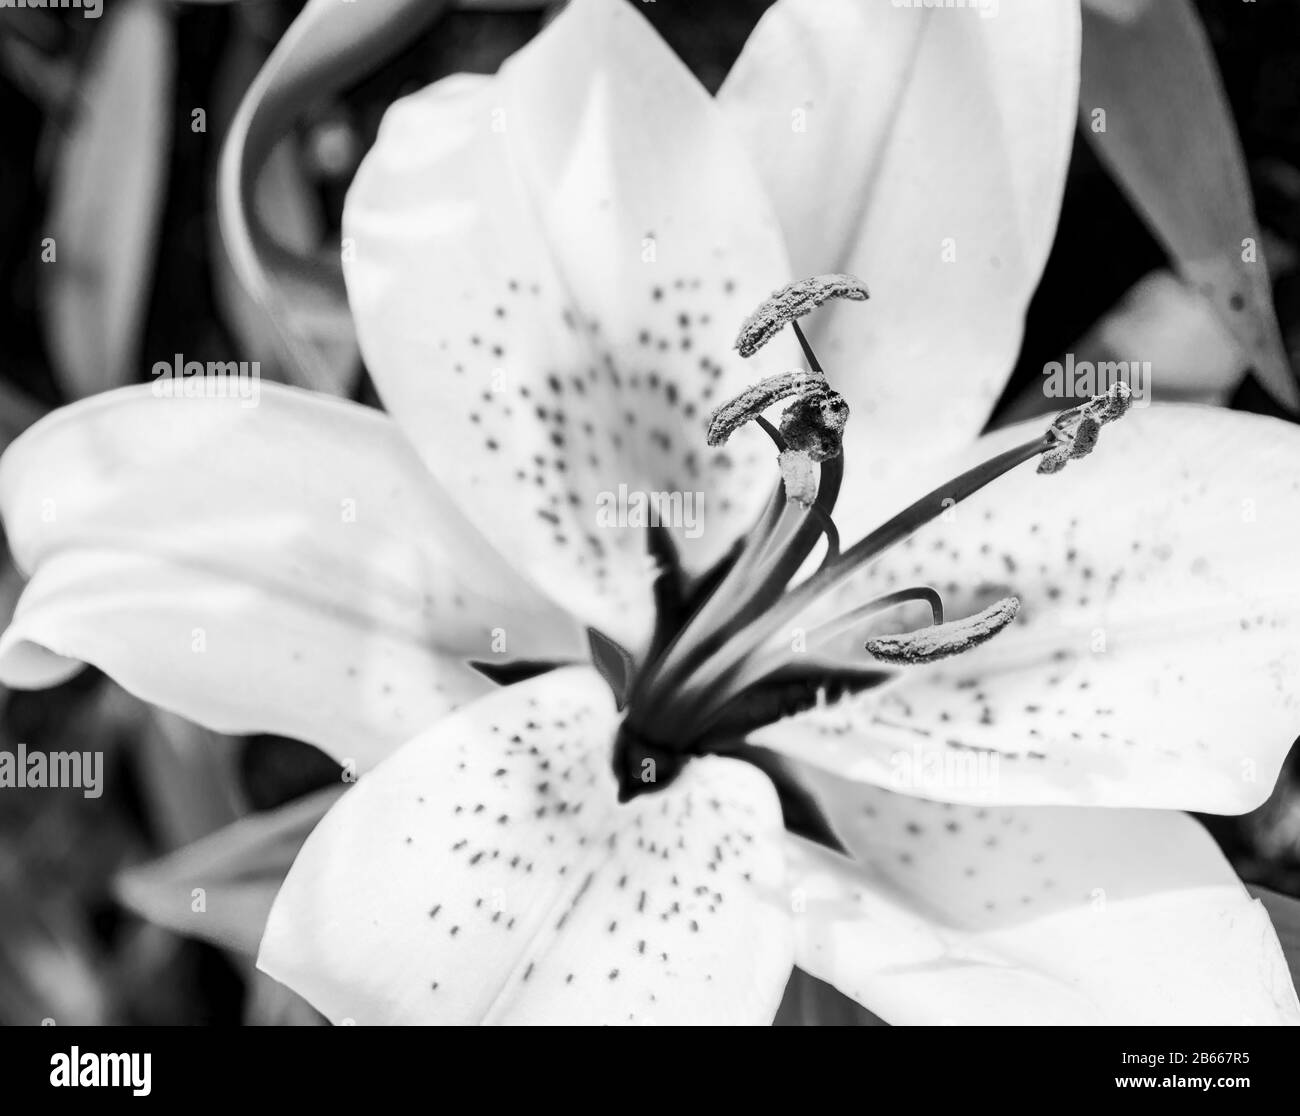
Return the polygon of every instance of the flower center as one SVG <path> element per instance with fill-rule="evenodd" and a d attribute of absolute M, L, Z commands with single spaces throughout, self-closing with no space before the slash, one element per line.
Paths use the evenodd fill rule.
<path fill-rule="evenodd" d="M 744 423 L 755 421 L 774 441 L 780 475 L 764 512 L 727 558 L 695 584 L 686 582 L 666 531 L 654 529 L 650 547 L 664 569 L 656 585 L 658 626 L 642 665 L 600 633 L 591 632 L 593 658 L 626 713 L 615 742 L 613 763 L 622 801 L 667 787 L 692 756 L 718 752 L 764 764 L 744 740 L 747 733 L 814 705 L 881 684 L 899 667 L 936 661 L 977 647 L 1005 629 L 1016 617 L 1020 602 L 1009 596 L 970 617 L 945 622 L 943 603 L 935 588 L 915 586 L 872 599 L 810 629 L 797 652 L 772 644 L 773 638 L 941 513 L 1020 464 L 1041 457 L 1038 472 L 1050 474 L 1092 451 L 1102 426 L 1124 415 L 1132 399 L 1125 384 L 1057 416 L 1045 433 L 997 455 L 930 492 L 842 551 L 833 513 L 843 475 L 842 433 L 849 416 L 847 403 L 832 387 L 797 321 L 830 298 L 867 299 L 866 286 L 849 275 L 826 275 L 804 280 L 775 293 L 743 324 L 735 347 L 749 357 L 788 324 L 794 331 L 810 367 L 766 378 L 715 410 L 708 429 L 709 445 L 722 444 Z M 831 641 L 885 611 L 913 601 L 929 605 L 932 625 L 917 631 L 866 640 L 861 661 L 829 655 Z M 797 576 L 822 538 L 827 542 L 819 568 L 799 582 Z M 760 413 L 787 399 L 778 429 Z"/>

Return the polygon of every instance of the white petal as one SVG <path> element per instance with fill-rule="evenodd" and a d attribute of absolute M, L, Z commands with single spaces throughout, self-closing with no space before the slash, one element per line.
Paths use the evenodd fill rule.
<path fill-rule="evenodd" d="M 140 697 L 222 732 L 270 731 L 297 737 L 364 766 L 456 705 L 491 688 L 463 659 L 495 659 L 494 630 L 504 633 L 506 651 L 524 658 L 577 648 L 565 619 L 516 577 L 439 491 L 392 423 L 376 411 L 265 383 L 253 407 L 236 399 L 158 398 L 145 386 L 108 393 L 56 413 L 14 443 L 0 465 L 0 507 L 15 561 L 32 578 L 0 643 L 0 681 L 20 689 L 52 685 L 91 662 Z"/>
<path fill-rule="evenodd" d="M 1052 243 L 1074 130 L 1079 74 L 1078 4 L 1003 0 L 994 19 L 972 10 L 932 11 L 883 0 L 779 0 L 762 19 L 718 96 L 745 138 L 778 209 L 796 275 L 845 270 L 864 278 L 873 293 L 870 303 L 836 306 L 818 318 L 810 339 L 854 413 L 847 429 L 846 491 L 868 500 L 919 454 L 955 449 L 980 431 L 1009 374 L 1020 344 L 1023 315 Z"/>
<path fill-rule="evenodd" d="M 1022 600 L 1017 621 L 984 647 L 939 664 L 905 671 L 894 684 L 764 730 L 755 739 L 855 778 L 950 801 L 1169 807 L 1236 814 L 1264 800 L 1300 725 L 1300 586 L 1294 557 L 1300 547 L 1300 430 L 1272 419 L 1196 406 L 1156 404 L 1105 428 L 1095 453 L 1056 476 L 1039 476 L 1028 464 L 989 486 L 891 552 L 852 589 L 856 600 L 919 582 L 937 586 L 955 617 L 1009 594 Z M 1043 429 L 1041 419 L 989 436 L 944 470 L 949 476 Z M 857 632 L 850 639 L 855 658 L 866 658 Z M 899 493 L 900 506 L 920 492 Z"/>
<path fill-rule="evenodd" d="M 492 78 L 457 76 L 394 105 L 350 192 L 344 218 L 348 285 L 364 354 L 387 407 L 470 518 L 558 600 L 634 650 L 651 624 L 644 527 L 619 493 L 676 493 L 680 501 L 669 521 L 688 567 L 699 572 L 723 554 L 776 483 L 775 451 L 757 430 L 748 429 L 717 451 L 704 444 L 708 411 L 763 374 L 730 351 L 739 323 L 763 297 L 790 277 L 779 231 L 756 176 L 712 100 L 631 5 L 577 0 Z M 795 360 L 789 339 L 767 355 L 777 370 Z"/>
<path fill-rule="evenodd" d="M 1249 897 L 1208 835 L 1193 819 L 1174 811 L 975 807 L 935 803 L 827 779 L 817 785 L 857 863 L 791 837 L 791 884 L 805 912 L 796 921 L 798 965 L 896 1024 L 1300 1024 L 1300 1007 L 1276 936 L 1261 904 Z"/>
<path fill-rule="evenodd" d="M 304 996 L 335 1022 L 380 1023 L 770 1023 L 791 970 L 790 914 L 783 879 L 781 813 L 772 784 L 747 764 L 714 758 L 691 762 L 670 787 L 619 806 L 609 759 L 616 719 L 607 689 L 589 668 L 568 668 L 510 687 L 468 707 L 411 742 L 348 793 L 308 840 L 274 906 L 259 960 L 260 967 Z"/>

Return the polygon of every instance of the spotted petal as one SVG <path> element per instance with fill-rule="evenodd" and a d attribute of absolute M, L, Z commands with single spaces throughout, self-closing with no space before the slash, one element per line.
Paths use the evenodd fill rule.
<path fill-rule="evenodd" d="M 895 1024 L 1299 1024 L 1300 1006 L 1276 935 L 1261 904 L 1249 896 L 1200 824 L 1178 811 L 978 807 L 936 803 L 824 777 L 815 786 L 857 863 L 793 837 L 789 856 L 796 908 L 797 964 Z"/>
<path fill-rule="evenodd" d="M 1094 455 L 1053 476 L 1040 476 L 1028 464 L 960 504 L 884 558 L 852 591 L 860 597 L 925 581 L 940 589 L 953 615 L 966 615 L 1000 597 L 1015 595 L 1022 603 L 1016 622 L 983 647 L 931 667 L 909 668 L 893 684 L 765 730 L 761 740 L 846 775 L 936 798 L 970 802 L 1168 807 L 1226 813 L 1247 811 L 1264 800 L 1300 727 L 1300 587 L 1294 558 L 1300 545 L 1300 430 L 1272 419 L 1190 405 L 1153 405 L 1106 427 Z M 900 506 L 947 476 L 1041 431 L 1041 419 L 982 439 L 970 454 L 915 479 L 916 492 L 899 492 Z"/>
<path fill-rule="evenodd" d="M 571 627 L 478 536 L 435 485 L 390 420 L 372 410 L 264 382 L 257 399 L 157 398 L 149 386 L 122 389 L 61 410 L 16 440 L 0 464 L 0 509 L 15 561 L 32 578 L 0 643 L 0 681 L 17 688 L 52 686 L 91 662 L 139 696 L 222 732 L 270 731 L 301 738 L 364 767 L 445 712 L 491 687 L 462 663 L 466 657 L 492 660 L 497 651 L 528 658 L 569 653 Z"/>
<path fill-rule="evenodd" d="M 867 305 L 841 305 L 821 312 L 810 337 L 835 385 L 849 400 L 854 415 L 846 433 L 846 491 L 865 501 L 884 489 L 919 455 L 955 449 L 979 433 L 1020 348 L 1023 315 L 1052 243 L 1074 130 L 1079 74 L 1078 4 L 1001 0 L 994 19 L 974 10 L 933 10 L 934 5 L 901 5 L 891 0 L 778 0 L 761 20 L 718 97 L 746 140 L 777 207 L 796 275 L 848 270 L 866 280 L 873 296 Z"/>
<path fill-rule="evenodd" d="M 609 693 L 593 670 L 572 667 L 502 690 L 466 708 L 407 745 L 349 792 L 309 838 L 276 901 L 260 953 L 259 966 L 304 996 L 335 1022 L 382 1023 L 770 1023 L 791 969 L 790 911 L 783 889 L 781 810 L 770 782 L 747 764 L 716 758 L 691 762 L 673 785 L 620 806 L 609 763 L 616 717 Z"/>
<path fill-rule="evenodd" d="M 664 512 L 689 568 L 700 571 L 726 551 L 739 529 L 753 519 L 776 477 L 770 442 L 752 429 L 716 450 L 704 444 L 708 411 L 761 375 L 730 351 L 738 324 L 763 297 L 790 278 L 780 235 L 760 184 L 714 103 L 630 4 L 576 0 L 493 78 L 457 76 L 394 105 L 350 192 L 344 218 L 346 276 L 363 352 L 388 408 L 471 519 L 560 601 L 633 650 L 648 636 L 651 618 L 642 493 L 675 493 L 678 503 Z M 772 371 L 792 366 L 795 359 L 789 339 L 766 355 Z"/>

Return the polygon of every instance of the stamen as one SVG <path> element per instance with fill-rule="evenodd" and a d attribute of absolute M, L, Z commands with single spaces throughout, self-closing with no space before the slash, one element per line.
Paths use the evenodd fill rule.
<path fill-rule="evenodd" d="M 723 644 L 774 603 L 813 548 L 823 531 L 821 520 L 784 497 L 784 484 L 778 484 L 759 531 L 751 535 L 743 552 L 724 581 L 680 631 L 661 657 L 642 676 L 637 697 L 652 709 L 659 705 L 652 695 L 670 692 L 687 678 L 704 642 Z M 843 456 L 823 462 L 815 507 L 827 519 L 835 505 L 843 476 Z"/>
<path fill-rule="evenodd" d="M 760 416 L 763 411 L 783 399 L 804 394 L 812 390 L 826 387 L 824 376 L 799 369 L 771 376 L 748 388 L 731 400 L 719 406 L 710 418 L 706 439 L 709 446 L 717 446 L 726 442 L 736 429 Z"/>
<path fill-rule="evenodd" d="M 1041 436 L 996 456 L 918 500 L 842 553 L 838 559 L 824 566 L 742 629 L 737 631 L 693 671 L 691 683 L 711 687 L 736 664 L 750 655 L 776 631 L 791 623 L 815 601 L 837 588 L 871 562 L 946 510 L 1016 466 L 1042 454 L 1054 444 L 1048 436 Z"/>
<path fill-rule="evenodd" d="M 775 292 L 752 313 L 741 326 L 735 345 L 741 356 L 747 358 L 753 355 L 786 325 L 806 315 L 831 298 L 845 298 L 856 301 L 865 301 L 869 296 L 865 284 L 854 276 L 845 274 L 828 274 L 797 281 Z"/>
<path fill-rule="evenodd" d="M 1037 468 L 1039 474 L 1052 474 L 1061 471 L 1069 461 L 1085 457 L 1095 448 L 1102 426 L 1123 416 L 1132 405 L 1132 391 L 1123 381 L 1112 384 L 1107 393 L 1093 398 L 1080 406 L 1061 412 L 1052 423 L 1049 433 L 1057 443 L 1044 454 Z"/>
<path fill-rule="evenodd" d="M 1020 464 L 1050 453 L 1065 455 L 1056 470 L 1067 461 L 1087 452 L 1096 441 L 1096 428 L 1125 414 L 1132 400 L 1126 384 L 1115 384 L 1110 391 L 1058 416 L 1046 433 L 999 454 L 919 499 L 843 552 L 744 626 L 732 627 L 725 641 L 695 666 L 690 680 L 694 693 L 708 693 L 784 626 L 790 624 L 814 602 L 843 585 L 849 579 L 944 512 Z"/>
<path fill-rule="evenodd" d="M 1019 611 L 1020 603 L 1016 597 L 1007 597 L 972 616 L 908 633 L 879 637 L 866 642 L 865 647 L 877 660 L 899 665 L 915 665 L 935 662 L 968 651 L 990 640 L 1012 622 Z"/>
<path fill-rule="evenodd" d="M 780 431 L 790 449 L 806 453 L 814 463 L 839 455 L 842 449 L 843 431 L 849 416 L 848 404 L 840 394 L 824 386 L 808 390 L 783 411 Z"/>
<path fill-rule="evenodd" d="M 896 591 L 877 597 L 849 612 L 826 621 L 806 633 L 804 650 L 800 655 L 801 659 L 816 660 L 831 649 L 832 641 L 846 631 L 899 605 L 922 602 L 930 606 L 932 625 L 942 626 L 944 614 L 942 599 L 936 590 L 928 586 L 919 586 Z M 706 715 L 709 711 L 731 699 L 735 694 L 759 683 L 792 664 L 789 653 L 782 649 L 755 654 L 744 661 L 726 681 L 725 690 L 719 690 L 719 699 L 711 703 L 700 715 Z"/>
<path fill-rule="evenodd" d="M 766 418 L 761 415 L 756 415 L 754 420 L 768 435 L 776 447 L 779 453 L 785 451 L 787 447 L 784 437 Z"/>
<path fill-rule="evenodd" d="M 1039 473 L 1052 473 L 1093 451 L 1103 425 L 1120 418 L 1131 407 L 1132 391 L 1124 384 L 1058 414 L 1045 434 L 994 456 L 920 498 L 843 552 L 832 514 L 843 476 L 843 432 L 850 412 L 846 401 L 832 388 L 797 320 L 832 298 L 866 301 L 867 287 L 852 275 L 831 274 L 798 281 L 774 293 L 743 323 L 735 344 L 742 357 L 751 356 L 789 323 L 812 371 L 792 370 L 760 381 L 714 411 L 706 431 L 709 446 L 723 445 L 741 425 L 756 421 L 776 446 L 781 479 L 759 521 L 707 592 L 691 596 L 694 613 L 656 636 L 644 670 L 638 673 L 630 655 L 597 632 L 589 633 L 594 661 L 610 683 L 620 709 L 629 706 L 614 750 L 622 800 L 644 791 L 634 777 L 647 757 L 678 768 L 690 754 L 713 750 L 715 722 L 737 728 L 734 711 L 758 694 L 792 681 L 812 700 L 808 686 L 828 671 L 880 684 L 894 672 L 866 663 L 843 665 L 840 635 L 871 616 L 907 602 L 928 603 L 932 622 L 926 629 L 868 639 L 863 645 L 877 663 L 901 666 L 933 663 L 981 646 L 1015 621 L 1021 603 L 1008 596 L 972 616 L 946 623 L 939 592 L 925 585 L 889 593 L 814 627 L 800 646 L 800 664 L 774 636 L 895 546 L 953 506 L 1020 464 L 1040 457 Z M 790 587 L 823 534 L 828 545 L 819 569 L 801 583 Z M 762 413 L 790 397 L 777 428 Z"/>
<path fill-rule="evenodd" d="M 840 539 L 838 529 L 830 515 L 818 504 L 814 502 L 808 508 L 809 513 L 817 520 L 827 541 L 827 550 L 823 562 L 833 561 L 840 553 Z"/>
<path fill-rule="evenodd" d="M 823 566 L 839 558 L 839 534 L 830 518 L 843 476 L 842 435 L 849 413 L 847 402 L 829 386 L 822 368 L 796 320 L 830 298 L 867 299 L 867 287 L 851 275 L 826 275 L 802 281 L 777 292 L 746 321 L 736 345 L 745 356 L 752 354 L 786 323 L 791 324 L 813 371 L 794 371 L 767 378 L 716 409 L 710 419 L 706 440 L 710 446 L 724 443 L 743 423 L 756 420 L 776 445 L 782 480 L 768 509 L 724 580 L 639 679 L 635 702 L 659 709 L 655 696 L 682 682 L 696 660 L 706 657 L 775 603 L 824 533 L 829 544 Z M 760 412 L 793 394 L 796 398 L 783 412 L 779 431 Z"/>
<path fill-rule="evenodd" d="M 843 430 L 849 416 L 849 408 L 842 396 L 830 389 L 822 376 L 801 371 L 780 374 L 760 382 L 718 408 L 711 417 L 707 437 L 709 445 L 724 443 L 738 427 L 752 420 L 765 430 L 778 449 L 778 461 L 787 497 L 805 510 L 816 500 L 818 487 L 818 464 L 842 453 Z M 763 409 L 791 393 L 800 396 L 783 411 L 779 432 L 761 413 Z"/>
<path fill-rule="evenodd" d="M 843 456 L 836 456 L 820 463 L 818 485 L 814 501 L 807 506 L 789 497 L 784 478 L 777 489 L 784 495 L 781 517 L 762 548 L 756 552 L 752 567 L 737 577 L 746 585 L 744 596 L 750 602 L 776 598 L 801 566 L 825 530 L 824 522 L 828 522 L 835 506 L 843 476 Z M 752 575 L 756 571 L 763 573 L 763 580 L 755 591 Z M 812 515 L 814 506 L 818 514 Z"/>
<path fill-rule="evenodd" d="M 847 402 L 830 388 L 820 365 L 796 319 L 833 296 L 863 301 L 867 296 L 865 285 L 850 275 L 829 275 L 801 281 L 773 294 L 744 324 L 736 346 L 749 356 L 783 325 L 790 322 L 813 372 L 793 371 L 770 377 L 714 410 L 706 436 L 710 445 L 722 444 L 745 422 L 757 421 L 777 446 L 781 480 L 771 505 L 727 577 L 642 677 L 639 697 L 644 699 L 681 681 L 696 658 L 708 655 L 711 644 L 724 644 L 778 598 L 823 533 L 828 537 L 828 552 L 822 566 L 838 558 L 839 538 L 830 519 L 843 476 L 842 433 L 849 414 Z M 784 410 L 779 432 L 760 414 L 766 407 L 793 394 L 798 398 Z M 808 514 L 816 503 L 819 515 Z"/>
<path fill-rule="evenodd" d="M 814 372 L 821 374 L 823 370 L 798 321 L 793 319 L 790 324 L 810 367 Z"/>
<path fill-rule="evenodd" d="M 901 604 L 923 602 L 930 606 L 932 625 L 939 626 L 944 624 L 944 606 L 939 592 L 930 586 L 918 586 L 892 592 L 876 598 L 846 614 L 825 622 L 807 634 L 807 644 L 810 648 L 824 642 L 863 621 Z"/>

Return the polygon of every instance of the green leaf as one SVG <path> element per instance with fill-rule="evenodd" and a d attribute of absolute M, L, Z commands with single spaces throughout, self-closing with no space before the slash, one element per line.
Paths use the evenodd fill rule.
<path fill-rule="evenodd" d="M 1194 288 L 1206 296 L 1269 392 L 1292 411 L 1300 409 L 1300 394 L 1281 339 L 1240 144 L 1207 37 L 1190 0 L 1087 0 L 1084 4 L 1082 72 L 1080 96 L 1081 125 L 1097 153 L 1168 254 L 1175 269 Z"/>

